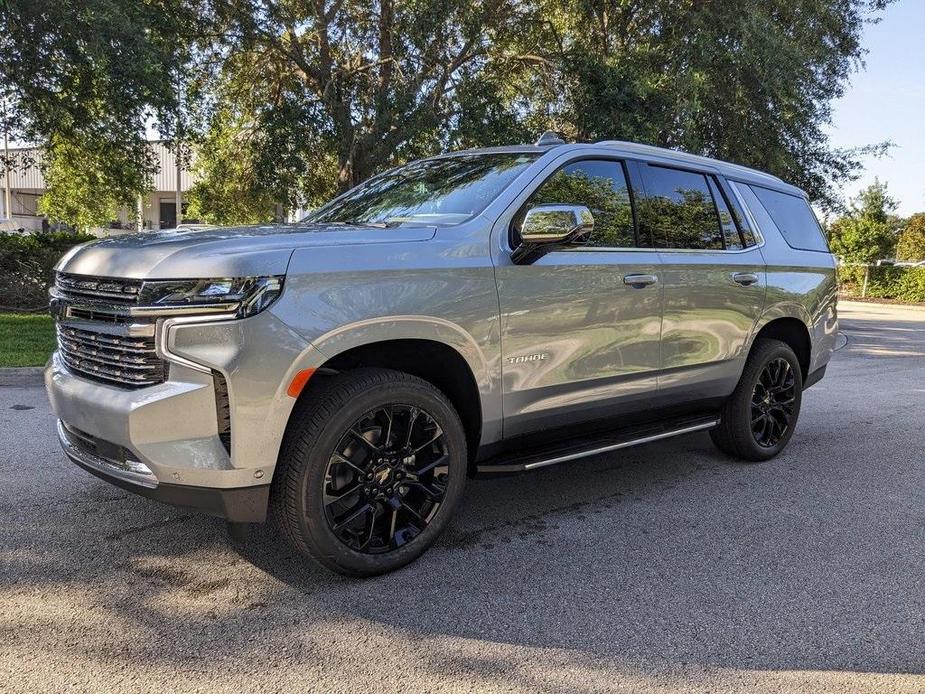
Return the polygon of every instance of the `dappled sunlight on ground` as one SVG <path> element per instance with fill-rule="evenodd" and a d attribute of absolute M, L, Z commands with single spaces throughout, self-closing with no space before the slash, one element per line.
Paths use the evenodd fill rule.
<path fill-rule="evenodd" d="M 837 353 L 826 378 L 807 392 L 800 424 L 790 448 L 772 463 L 740 464 L 716 453 L 705 434 L 694 435 L 521 476 L 470 482 L 461 512 L 444 538 L 416 564 L 388 576 L 359 581 L 336 576 L 295 555 L 264 528 L 253 532 L 242 545 L 231 542 L 221 521 L 150 502 L 110 486 L 64 461 L 55 444 L 52 419 L 40 389 L 0 388 L 0 502 L 5 528 L 0 540 L 0 682 L 12 691 L 104 690 L 113 691 L 575 691 L 579 692 L 778 691 L 915 692 L 925 690 L 924 487 L 925 358 L 921 360 L 925 311 L 877 314 L 843 305 L 841 322 L 849 344 Z"/>

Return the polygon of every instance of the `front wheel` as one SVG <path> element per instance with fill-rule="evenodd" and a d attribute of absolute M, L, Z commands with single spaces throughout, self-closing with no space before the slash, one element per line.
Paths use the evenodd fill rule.
<path fill-rule="evenodd" d="M 467 469 L 466 440 L 459 416 L 445 395 L 430 383 L 405 373 L 386 369 L 359 369 L 328 378 L 295 412 L 284 441 L 271 492 L 271 514 L 282 533 L 296 549 L 337 572 L 354 576 L 370 576 L 394 570 L 416 559 L 433 543 L 448 521 L 464 489 Z"/>
<path fill-rule="evenodd" d="M 709 432 L 714 443 L 724 453 L 750 461 L 764 461 L 772 458 L 784 449 L 792 436 L 800 411 L 802 395 L 802 372 L 796 356 L 787 344 L 775 339 L 759 338 L 754 344 L 737 387 L 722 409 L 720 424 Z"/>

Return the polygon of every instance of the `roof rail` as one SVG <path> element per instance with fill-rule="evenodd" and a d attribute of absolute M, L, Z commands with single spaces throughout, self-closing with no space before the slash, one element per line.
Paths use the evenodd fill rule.
<path fill-rule="evenodd" d="M 788 184 L 777 176 L 757 169 L 733 163 L 687 152 L 627 141 L 613 140 L 602 140 L 595 143 L 596 145 L 621 147 L 631 151 L 644 152 L 654 155 L 673 158 L 682 161 L 695 162 L 719 166 L 731 170 L 738 171 L 777 182 Z"/>

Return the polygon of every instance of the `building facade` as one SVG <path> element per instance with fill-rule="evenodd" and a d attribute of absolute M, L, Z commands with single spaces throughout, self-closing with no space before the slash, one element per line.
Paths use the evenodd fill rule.
<path fill-rule="evenodd" d="M 25 231 L 38 231 L 48 227 L 48 221 L 39 213 L 38 202 L 47 188 L 41 170 L 42 149 L 36 148 L 9 149 L 10 157 L 14 163 L 9 172 L 10 195 L 5 194 L 6 177 L 0 176 L 0 230 L 13 231 L 21 229 Z M 136 231 L 140 228 L 150 230 L 173 228 L 177 223 L 177 170 L 175 154 L 160 141 L 151 143 L 158 162 L 158 168 L 152 179 L 152 191 L 140 198 L 135 208 L 123 207 L 108 226 L 93 231 L 100 235 Z M 186 195 L 193 181 L 192 174 L 187 167 L 180 171 L 179 179 L 182 210 L 186 209 Z M 9 198 L 11 215 L 7 215 L 6 202 Z M 184 221 L 195 222 L 184 217 Z"/>

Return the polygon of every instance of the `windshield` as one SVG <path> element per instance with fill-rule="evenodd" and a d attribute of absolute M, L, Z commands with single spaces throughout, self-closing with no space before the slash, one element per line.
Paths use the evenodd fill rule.
<path fill-rule="evenodd" d="M 358 224 L 396 225 L 404 223 L 420 223 L 432 225 L 451 225 L 465 222 L 478 214 L 522 171 L 540 155 L 533 153 L 494 153 L 490 154 L 467 154 L 417 161 L 375 177 L 305 217 L 304 222 Z"/>

